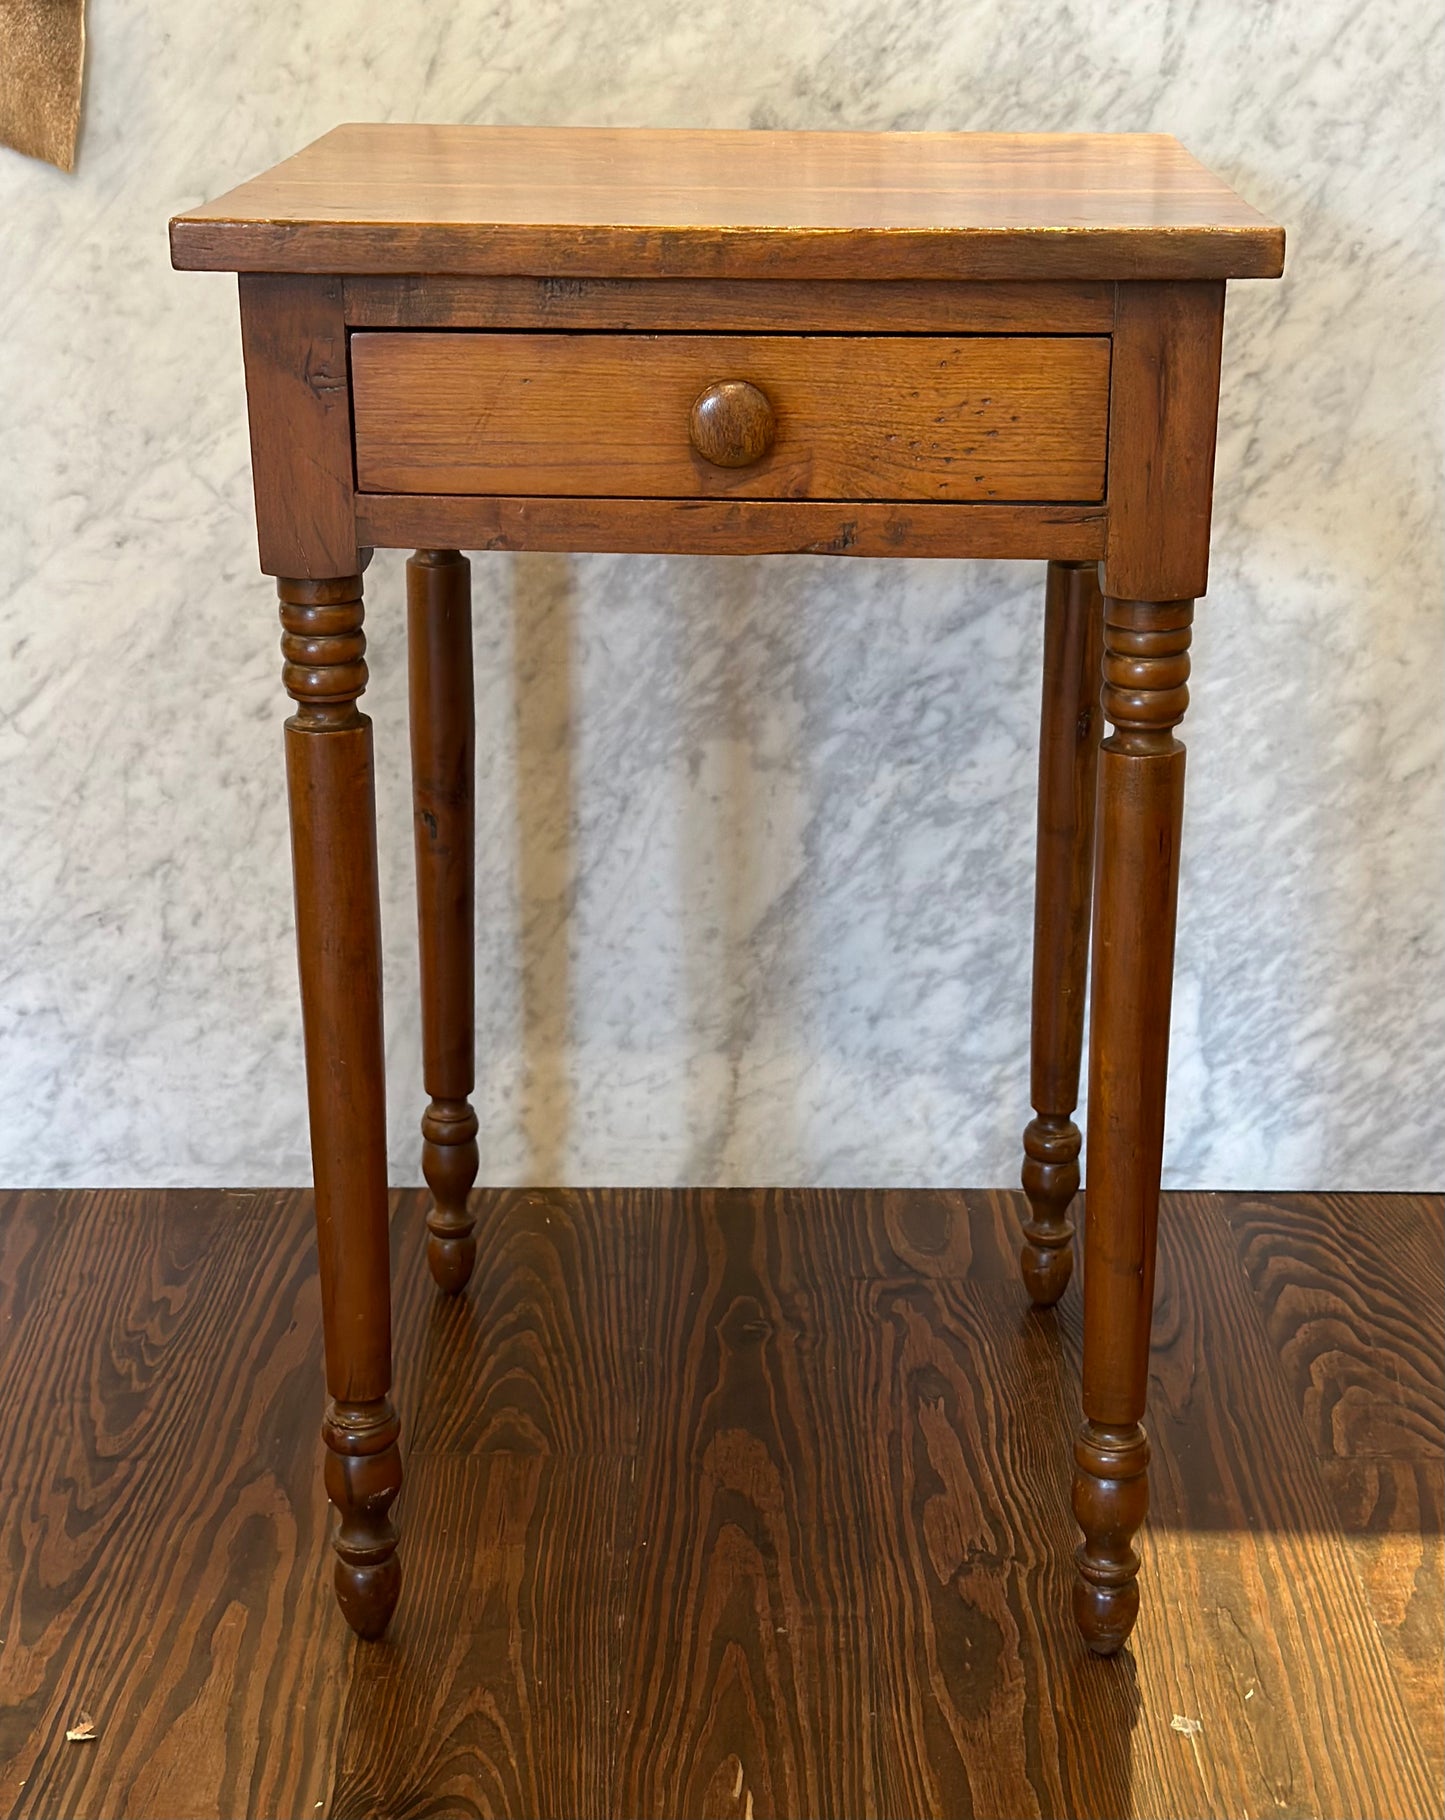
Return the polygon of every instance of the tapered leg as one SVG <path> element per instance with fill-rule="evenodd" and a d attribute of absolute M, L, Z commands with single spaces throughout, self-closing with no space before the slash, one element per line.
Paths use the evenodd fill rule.
<path fill-rule="evenodd" d="M 391 1404 L 390 1289 L 379 917 L 371 724 L 356 706 L 367 679 L 360 576 L 339 580 L 280 582 L 284 685 L 298 705 L 285 732 L 304 1034 L 328 1392 L 330 1398 L 323 1425 L 327 1492 L 341 1519 L 334 1539 L 336 1592 L 346 1621 L 364 1638 L 382 1634 L 399 1595 L 400 1571 L 389 1508 L 401 1486 L 399 1425 Z"/>
<path fill-rule="evenodd" d="M 1083 1532 L 1074 1610 L 1085 1640 L 1100 1655 L 1116 1652 L 1131 1631 L 1138 1611 L 1138 1558 L 1131 1543 L 1147 1512 L 1148 1444 L 1141 1424 L 1146 1398 L 1165 1096 L 1185 753 L 1174 732 L 1188 704 L 1189 644 L 1194 602 L 1105 599 L 1102 711 L 1114 729 L 1101 748 L 1091 1014 L 1084 1274 L 1083 1426 L 1075 1448 L 1074 1510 Z"/>
<path fill-rule="evenodd" d="M 479 1168 L 478 1121 L 469 1099 L 474 1087 L 474 785 L 475 743 L 469 562 L 455 550 L 418 551 L 407 563 L 410 714 L 421 969 L 424 1084 L 430 1100 L 422 1121 L 424 1174 L 434 1200 L 428 1215 L 428 1262 L 435 1280 L 448 1294 L 460 1291 L 471 1277 L 476 1249 L 468 1198 Z"/>
<path fill-rule="evenodd" d="M 1077 1104 L 1086 988 L 1098 752 L 1102 723 L 1099 706 L 1102 611 L 1096 563 L 1051 562 L 1047 577 L 1038 794 L 1031 1051 L 1031 1099 L 1036 1115 L 1025 1130 L 1022 1183 L 1031 1205 L 1020 1262 L 1023 1279 L 1034 1304 L 1047 1306 L 1059 1301 L 1073 1270 L 1071 1206 L 1079 1185 L 1080 1133 L 1071 1116 Z"/>

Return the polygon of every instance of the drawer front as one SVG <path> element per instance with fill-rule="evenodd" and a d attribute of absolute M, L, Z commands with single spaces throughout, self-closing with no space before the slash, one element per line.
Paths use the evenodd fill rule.
<path fill-rule="evenodd" d="M 594 497 L 1096 502 L 1104 493 L 1110 342 L 1105 336 L 880 337 L 410 331 L 354 333 L 350 340 L 357 482 L 362 492 Z"/>

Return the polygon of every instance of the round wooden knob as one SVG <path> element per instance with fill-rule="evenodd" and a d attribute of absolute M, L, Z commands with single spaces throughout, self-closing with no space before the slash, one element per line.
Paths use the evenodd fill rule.
<path fill-rule="evenodd" d="M 762 391 L 746 381 L 730 380 L 711 385 L 693 402 L 688 433 L 693 447 L 704 459 L 719 467 L 740 468 L 759 462 L 773 446 L 777 423 L 771 403 Z"/>

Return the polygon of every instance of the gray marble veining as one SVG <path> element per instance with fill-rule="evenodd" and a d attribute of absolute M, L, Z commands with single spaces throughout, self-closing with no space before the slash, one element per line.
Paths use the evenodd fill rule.
<path fill-rule="evenodd" d="M 164 222 L 345 118 L 887 128 L 1169 130 L 1291 231 L 1286 280 L 1231 291 L 1211 594 L 1199 612 L 1167 1172 L 1174 1185 L 1427 1188 L 1445 1179 L 1439 1085 L 1445 1038 L 1441 585 L 1442 27 L 1408 0 L 1136 5 L 750 0 L 708 11 L 655 0 L 534 0 L 432 8 L 139 4 L 94 10 L 85 124 L 74 178 L 0 152 L 6 257 L 0 288 L 0 877 L 0 1182 L 274 1184 L 308 1177 L 284 813 L 274 598 L 255 568 L 233 283 L 169 271 Z M 480 1106 L 484 1180 L 1002 1183 L 1015 1179 L 1027 1099 L 1028 945 L 1040 566 L 485 556 L 475 560 L 479 721 Z M 393 1173 L 417 1180 L 418 1055 L 399 557 L 379 556 L 367 576 L 382 845 Z"/>

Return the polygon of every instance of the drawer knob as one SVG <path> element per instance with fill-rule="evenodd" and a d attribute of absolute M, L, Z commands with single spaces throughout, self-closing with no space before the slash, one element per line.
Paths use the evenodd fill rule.
<path fill-rule="evenodd" d="M 746 381 L 730 380 L 709 385 L 697 398 L 691 410 L 689 433 L 693 448 L 708 462 L 726 468 L 743 468 L 761 460 L 773 446 L 777 426 L 772 404 L 762 391 Z"/>

